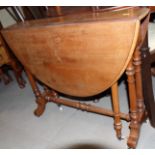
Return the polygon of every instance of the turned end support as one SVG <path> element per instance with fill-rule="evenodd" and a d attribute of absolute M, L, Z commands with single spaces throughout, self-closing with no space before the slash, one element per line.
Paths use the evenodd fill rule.
<path fill-rule="evenodd" d="M 36 101 L 38 106 L 37 107 L 37 108 L 34 112 L 35 115 L 39 117 L 42 115 L 45 110 L 46 104 L 47 102 L 44 97 L 40 96 L 38 97 L 37 97 Z"/>

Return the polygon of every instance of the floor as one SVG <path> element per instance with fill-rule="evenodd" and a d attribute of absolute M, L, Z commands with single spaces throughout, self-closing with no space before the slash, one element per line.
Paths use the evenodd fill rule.
<path fill-rule="evenodd" d="M 74 109 L 69 107 L 64 106 L 60 106 L 60 107 L 53 103 L 48 103 L 46 109 L 45 113 L 39 118 L 34 116 L 33 112 L 36 107 L 35 99 L 29 84 L 25 75 L 27 83 L 25 89 L 20 89 L 17 84 L 15 80 L 7 85 L 6 86 L 0 81 L 0 148 L 14 149 L 27 148 L 49 149 L 58 148 L 83 148 L 122 149 L 126 149 L 127 147 L 126 143 L 129 132 L 128 125 L 127 121 L 122 121 L 123 126 L 122 133 L 122 140 L 118 140 L 115 135 L 115 132 L 113 128 L 113 119 L 105 116 Z M 139 141 L 137 147 L 139 149 L 144 149 L 155 148 L 155 128 L 151 127 L 148 119 L 142 126 Z M 121 112 L 128 112 L 128 105 L 126 93 L 125 89 L 126 89 L 124 81 L 121 81 L 119 87 L 119 92 L 121 108 Z M 111 99 L 109 95 L 105 95 L 96 103 L 91 101 L 87 101 L 102 107 L 103 106 L 111 109 Z M 151 49 L 154 48 L 153 40 L 155 40 L 155 33 L 151 30 L 155 29 L 155 24 L 150 24 L 149 31 L 150 37 L 150 43 Z M 155 92 L 155 78 L 153 78 L 153 82 L 154 90 Z"/>

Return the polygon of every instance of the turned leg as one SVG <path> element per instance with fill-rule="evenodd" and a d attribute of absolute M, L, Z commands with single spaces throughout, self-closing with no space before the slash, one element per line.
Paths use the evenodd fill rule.
<path fill-rule="evenodd" d="M 116 131 L 116 136 L 117 134 L 118 139 L 121 139 L 121 130 L 122 126 L 120 116 L 120 110 L 119 103 L 118 90 L 118 86 L 117 82 L 111 87 L 112 91 L 112 101 L 114 113 L 114 127 Z"/>
<path fill-rule="evenodd" d="M 140 127 L 138 119 L 137 103 L 136 98 L 136 90 L 134 74 L 135 74 L 134 65 L 133 67 L 132 61 L 130 61 L 126 70 L 128 84 L 129 94 L 130 110 L 130 117 L 131 121 L 129 126 L 130 130 L 130 133 L 127 144 L 128 144 L 129 148 L 135 148 L 138 140 L 139 134 L 139 129 Z"/>
<path fill-rule="evenodd" d="M 137 102 L 138 114 L 139 120 L 140 122 L 143 118 L 144 119 L 145 110 L 144 103 L 143 95 L 142 90 L 142 83 L 141 68 L 141 63 L 142 65 L 141 58 L 141 54 L 139 48 L 137 48 L 134 53 L 133 59 L 133 63 L 135 67 L 135 74 L 136 86 Z"/>
<path fill-rule="evenodd" d="M 25 87 L 25 83 L 26 83 L 22 76 L 22 70 L 17 64 L 14 60 L 11 60 L 10 64 L 14 72 L 15 77 L 18 83 L 20 88 L 24 88 Z"/>
<path fill-rule="evenodd" d="M 41 116 L 43 113 L 45 109 L 46 104 L 47 102 L 43 95 L 41 93 L 38 87 L 37 86 L 36 82 L 32 74 L 27 70 L 26 71 L 27 75 L 33 91 L 36 97 L 36 101 L 38 105 L 37 109 L 34 111 L 34 114 L 37 116 Z"/>

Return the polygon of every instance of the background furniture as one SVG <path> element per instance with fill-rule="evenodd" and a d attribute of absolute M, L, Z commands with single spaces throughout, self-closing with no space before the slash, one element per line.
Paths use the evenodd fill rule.
<path fill-rule="evenodd" d="M 22 77 L 22 69 L 17 62 L 16 58 L 12 55 L 14 54 L 11 54 L 11 50 L 10 52 L 9 49 L 5 43 L 5 41 L 4 41 L 2 36 L 1 35 L 0 33 L 0 76 L 6 85 L 8 83 L 13 79 L 3 71 L 2 67 L 5 65 L 7 65 L 11 67 L 12 68 L 17 81 L 21 89 L 22 88 L 25 86 L 25 82 L 23 78 Z M 2 25 L 0 29 L 1 31 L 2 27 Z"/>
<path fill-rule="evenodd" d="M 146 34 L 146 37 L 141 49 L 142 63 L 142 74 L 143 88 L 144 102 L 146 106 L 148 113 L 149 119 L 152 126 L 153 127 L 155 127 L 155 103 L 153 90 L 152 79 L 151 67 L 153 62 L 155 61 L 154 54 L 154 52 L 149 50 L 148 34 L 147 36 Z M 155 10 L 155 7 L 151 6 L 149 6 L 150 11 L 151 15 Z"/>

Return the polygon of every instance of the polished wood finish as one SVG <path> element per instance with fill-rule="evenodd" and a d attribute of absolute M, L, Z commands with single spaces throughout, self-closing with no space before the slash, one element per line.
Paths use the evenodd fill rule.
<path fill-rule="evenodd" d="M 38 104 L 35 114 L 39 116 L 44 112 L 46 103 L 50 101 L 54 102 L 58 104 L 62 104 L 88 111 L 106 115 L 114 117 L 114 124 L 117 137 L 121 138 L 121 118 L 130 121 L 130 132 L 128 140 L 128 147 L 135 148 L 138 140 L 141 122 L 142 121 L 141 116 L 145 115 L 145 110 L 143 104 L 143 98 L 141 80 L 141 63 L 139 49 L 145 36 L 147 29 L 149 15 L 149 10 L 145 8 L 132 8 L 134 9 L 123 10 L 115 12 L 97 13 L 91 13 L 83 14 L 80 16 L 75 15 L 34 21 L 29 21 L 15 25 L 2 31 L 2 33 L 7 42 L 25 68 Z M 83 103 L 61 99 L 56 92 L 60 92 L 68 95 L 80 97 L 86 97 L 96 95 L 112 87 L 113 111 L 95 106 Z M 130 114 L 121 113 L 119 109 L 117 82 L 125 71 L 125 69 L 128 79 L 128 83 L 130 106 Z M 38 89 L 35 78 L 47 85 L 43 93 Z"/>
<path fill-rule="evenodd" d="M 91 24 L 87 23 L 78 24 L 77 26 L 63 26 L 55 27 L 57 26 L 43 28 L 37 36 L 35 28 L 32 29 L 24 33 L 18 29 L 14 30 L 14 33 L 7 31 L 4 33 L 8 33 L 7 37 L 11 38 L 17 42 L 18 42 L 18 46 L 12 42 L 8 42 L 11 48 L 15 51 L 17 56 L 24 66 L 30 69 L 31 73 L 47 85 L 58 91 L 69 95 L 78 96 L 82 97 L 95 95 L 105 90 L 115 82 L 120 76 L 124 71 L 127 64 L 132 55 L 130 52 L 131 44 L 133 40 L 135 28 L 136 25 L 129 21 L 121 22 L 110 22 L 105 25 L 104 22 L 92 23 Z M 115 48 L 116 46 L 115 54 L 113 54 L 113 47 L 102 43 L 107 41 L 111 39 L 111 35 L 114 35 L 113 40 Z M 34 46 L 34 41 L 37 41 L 33 38 L 35 38 L 40 42 L 38 46 Z M 124 40 L 124 35 L 126 31 L 132 32 L 125 35 L 129 40 Z M 118 27 L 115 32 L 109 30 L 114 26 Z M 98 42 L 98 45 L 91 46 L 94 42 Z M 114 69 L 113 72 L 109 72 L 109 67 Z M 112 59 L 116 63 L 114 64 L 110 63 Z M 122 48 L 119 48 L 121 44 L 123 44 Z M 118 31 L 121 27 L 122 32 Z M 121 39 L 117 40 L 119 35 Z M 108 36 L 105 38 L 101 37 L 103 36 Z M 52 40 L 50 42 L 44 40 Z M 109 46 L 109 50 L 107 50 L 107 46 Z M 27 52 L 31 49 L 31 53 Z M 87 52 L 84 53 L 84 51 L 89 51 L 89 53 Z M 26 33 L 27 37 L 24 37 Z M 41 52 L 45 50 L 47 52 Z M 118 52 L 120 56 L 118 58 Z M 53 72 L 51 75 L 51 69 Z M 91 86 L 87 86 L 91 83 Z M 24 45 L 26 47 L 23 49 Z M 73 51 L 72 53 L 69 51 Z"/>
<path fill-rule="evenodd" d="M 129 50 L 130 49 L 134 50 L 130 47 L 133 37 L 135 28 L 135 24 L 127 20 L 123 20 L 114 22 L 112 20 L 108 22 L 104 20 L 106 20 L 108 14 L 97 14 L 86 14 L 79 18 L 68 17 L 43 20 L 39 20 L 35 21 L 22 23 L 5 30 L 3 33 L 8 43 L 15 53 L 18 58 L 26 67 L 30 69 L 31 73 L 37 76 L 38 79 L 42 81 L 47 85 L 51 87 L 56 90 L 69 95 L 78 96 L 89 96 L 97 94 L 103 91 L 113 84 L 121 75 L 124 71 L 126 67 L 128 62 L 132 55 Z M 125 14 L 125 17 L 122 11 L 122 14 L 110 13 L 112 19 L 115 20 L 122 18 L 126 19 L 129 14 Z M 114 45 L 115 49 L 115 54 L 113 51 L 113 47 L 107 44 L 111 43 L 106 41 L 111 39 L 112 34 L 114 36 L 112 41 Z M 131 14 L 131 20 L 134 20 L 134 15 L 135 17 L 137 12 L 135 14 Z M 115 26 L 116 31 L 109 31 Z M 82 24 L 77 24 L 77 22 L 83 20 Z M 109 72 L 109 68 L 113 68 L 113 72 Z M 96 41 L 98 45 L 91 46 Z M 50 69 L 54 70 L 52 76 L 50 71 Z M 56 26 L 56 21 L 60 24 L 60 26 Z M 111 64 L 111 60 L 114 60 L 115 64 Z M 126 31 L 131 31 L 131 33 L 126 34 Z M 122 56 L 118 58 L 118 52 Z M 50 23 L 51 26 L 44 26 Z M 33 46 L 38 39 L 36 46 Z M 33 49 L 32 53 L 27 52 Z M 17 47 L 15 42 L 19 42 Z M 90 82 L 91 86 L 87 87 Z M 93 20 L 90 24 L 89 20 Z M 95 21 L 99 21 L 97 25 Z M 85 53 L 82 51 L 90 51 Z M 74 41 L 73 45 L 70 43 Z M 103 44 L 104 41 L 107 45 Z M 124 39 L 125 36 L 128 39 Z M 45 50 L 47 52 L 41 52 Z M 51 54 L 52 49 L 54 51 Z M 123 52 L 127 50 L 129 52 Z M 105 77 L 100 74 L 102 73 Z M 35 33 L 38 31 L 40 33 Z M 68 51 L 73 51 L 72 53 Z M 45 61 L 43 65 L 43 60 Z M 41 73 L 44 72 L 44 75 Z M 118 35 L 120 39 L 118 39 Z M 8 38 L 12 38 L 11 40 Z M 109 49 L 107 50 L 107 46 Z"/>

